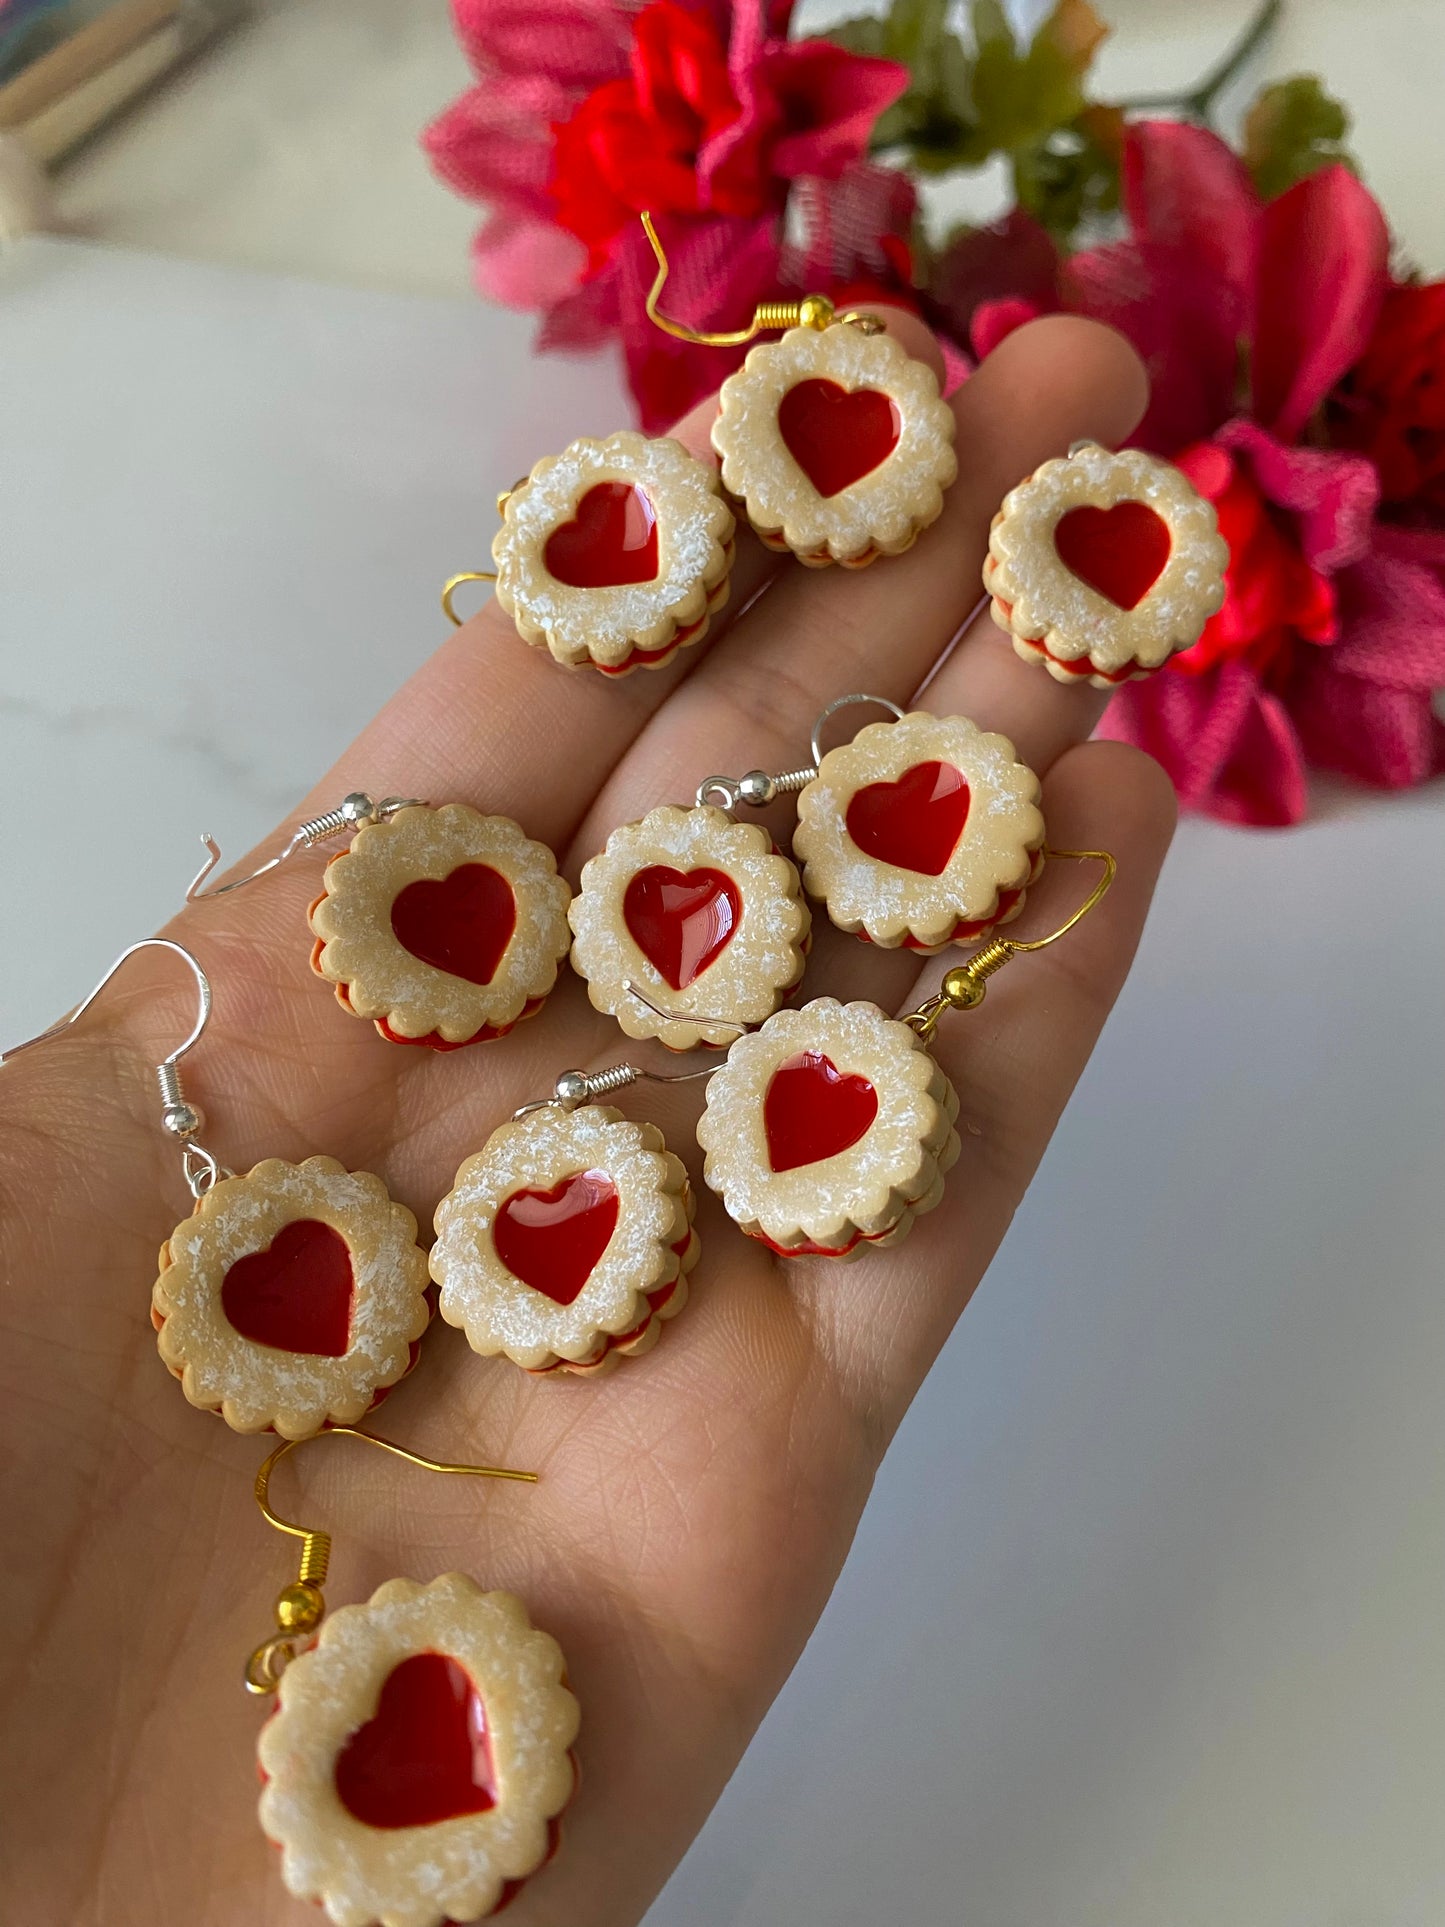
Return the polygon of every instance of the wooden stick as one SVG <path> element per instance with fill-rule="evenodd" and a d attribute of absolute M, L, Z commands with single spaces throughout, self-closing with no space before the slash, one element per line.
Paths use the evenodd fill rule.
<path fill-rule="evenodd" d="M 115 0 L 102 14 L 25 67 L 22 71 L 0 87 L 0 127 L 14 127 L 34 118 L 81 84 L 108 67 L 152 33 L 174 19 L 180 9 L 181 0 Z"/>

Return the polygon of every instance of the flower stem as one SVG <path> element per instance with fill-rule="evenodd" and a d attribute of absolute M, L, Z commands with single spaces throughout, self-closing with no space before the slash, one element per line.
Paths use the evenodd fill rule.
<path fill-rule="evenodd" d="M 1208 125 L 1216 100 L 1244 68 L 1272 31 L 1283 9 L 1283 0 L 1264 0 L 1251 21 L 1236 41 L 1194 87 L 1183 93 L 1140 96 L 1118 103 L 1123 110 L 1131 113 L 1175 109 L 1189 119 Z"/>

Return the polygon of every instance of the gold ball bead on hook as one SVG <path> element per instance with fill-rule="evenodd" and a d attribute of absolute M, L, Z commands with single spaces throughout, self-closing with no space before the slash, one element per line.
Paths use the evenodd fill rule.
<path fill-rule="evenodd" d="M 833 302 L 826 295 L 810 294 L 804 297 L 799 305 L 799 322 L 801 326 L 820 331 L 827 328 L 833 320 L 835 311 Z"/>
<path fill-rule="evenodd" d="M 324 1616 L 325 1607 L 323 1595 L 318 1587 L 307 1581 L 295 1581 L 285 1587 L 277 1597 L 275 1613 L 278 1626 L 286 1632 L 305 1632 L 314 1629 Z"/>
<path fill-rule="evenodd" d="M 983 1001 L 986 985 L 977 979 L 966 966 L 958 965 L 951 968 L 946 972 L 942 981 L 942 993 L 952 1007 L 960 1009 L 974 1008 Z"/>

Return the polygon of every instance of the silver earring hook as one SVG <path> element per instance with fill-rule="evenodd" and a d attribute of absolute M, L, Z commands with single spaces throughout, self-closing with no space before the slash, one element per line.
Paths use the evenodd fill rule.
<path fill-rule="evenodd" d="M 881 707 L 889 712 L 895 721 L 901 721 L 905 714 L 903 708 L 890 700 L 867 692 L 851 692 L 836 699 L 824 708 L 817 719 L 810 736 L 810 747 L 814 765 L 820 765 L 823 757 L 820 740 L 823 729 L 832 716 L 843 708 L 861 704 Z"/>
<path fill-rule="evenodd" d="M 811 763 L 807 766 L 773 775 L 756 768 L 739 778 L 717 775 L 710 776 L 698 787 L 695 799 L 698 808 L 714 802 L 730 815 L 742 804 L 757 808 L 765 807 L 780 796 L 798 792 L 817 779 L 823 754 L 820 739 L 824 727 L 836 712 L 848 706 L 862 704 L 878 706 L 888 710 L 897 722 L 906 714 L 902 708 L 888 699 L 864 692 L 852 692 L 836 699 L 823 710 L 814 725 L 810 738 Z"/>
<path fill-rule="evenodd" d="M 193 973 L 198 993 L 197 1017 L 188 1037 L 154 1067 L 162 1108 L 161 1127 L 183 1146 L 183 1167 L 188 1187 L 198 1200 L 226 1173 L 215 1157 L 196 1140 L 205 1123 L 204 1114 L 184 1097 L 178 1062 L 200 1041 L 211 1016 L 213 998 L 210 980 L 194 954 L 173 939 L 156 937 L 138 941 L 122 951 L 92 990 L 74 1010 L 42 1032 L 0 1053 L 0 1064 L 41 1043 L 56 1037 L 80 1019 L 108 986 L 130 957 L 147 948 L 160 948 L 179 956 Z"/>
<path fill-rule="evenodd" d="M 212 899 L 239 889 L 276 869 L 300 849 L 308 849 L 335 836 L 386 820 L 401 810 L 410 807 L 425 807 L 421 799 L 393 796 L 376 801 L 364 792 L 349 794 L 336 809 L 301 824 L 281 851 L 246 876 L 204 891 L 201 887 L 221 861 L 221 852 L 214 838 L 204 833 L 201 839 L 209 857 L 187 889 L 185 901 L 190 902 Z"/>
<path fill-rule="evenodd" d="M 513 1122 L 544 1108 L 555 1106 L 569 1114 L 584 1104 L 638 1081 L 649 1081 L 665 1084 L 677 1084 L 711 1076 L 719 1066 L 709 1065 L 687 1073 L 663 1074 L 622 1062 L 594 1074 L 574 1068 L 560 1073 L 555 1083 L 553 1096 L 520 1106 L 512 1115 Z"/>
<path fill-rule="evenodd" d="M 735 1030 L 741 1036 L 748 1032 L 749 1024 L 719 1016 L 698 1015 L 661 1006 L 648 996 L 631 979 L 624 979 L 621 986 L 624 991 L 659 1018 L 668 1022 L 689 1023 L 702 1026 L 718 1026 Z"/>

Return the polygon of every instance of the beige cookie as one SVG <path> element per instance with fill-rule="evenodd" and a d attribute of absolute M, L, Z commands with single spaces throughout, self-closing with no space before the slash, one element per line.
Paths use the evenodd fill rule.
<path fill-rule="evenodd" d="M 942 1199 L 942 1176 L 958 1156 L 956 1093 L 913 1029 L 868 1003 L 821 998 L 774 1016 L 756 1032 L 739 1039 L 707 1086 L 707 1103 L 696 1134 L 706 1156 L 704 1176 L 738 1226 L 783 1255 L 847 1256 L 865 1243 L 896 1243 L 919 1215 Z"/>
<path fill-rule="evenodd" d="M 1051 459 L 1007 495 L 993 523 L 983 577 L 995 621 L 1012 636 L 1015 650 L 1024 660 L 1040 660 L 1061 683 L 1085 679 L 1099 688 L 1152 674 L 1177 652 L 1192 647 L 1224 600 L 1229 548 L 1219 533 L 1214 509 L 1175 465 L 1137 450 L 1112 452 L 1093 444 L 1081 444 L 1066 458 Z"/>
<path fill-rule="evenodd" d="M 954 419 L 930 367 L 910 357 L 892 337 L 840 322 L 824 328 L 795 327 L 779 340 L 752 348 L 743 367 L 724 382 L 711 440 L 722 459 L 722 484 L 744 505 L 752 527 L 769 547 L 790 550 L 807 564 L 863 566 L 878 555 L 904 552 L 941 513 L 943 492 L 955 479 Z"/>
<path fill-rule="evenodd" d="M 804 887 L 825 903 L 831 922 L 885 948 L 903 946 L 930 954 L 952 943 L 971 942 L 1019 913 L 1028 885 L 1041 866 L 1045 826 L 1038 806 L 1041 784 L 1003 735 L 982 732 L 969 719 L 912 712 L 897 720 L 867 725 L 850 743 L 829 751 L 800 795 L 793 850 L 804 866 Z"/>
<path fill-rule="evenodd" d="M 504 1035 L 521 1019 L 534 1013 L 550 991 L 571 942 L 566 913 L 571 894 L 548 847 L 528 838 L 510 818 L 484 815 L 460 803 L 435 808 L 414 805 L 359 830 L 348 851 L 332 859 L 325 872 L 325 892 L 310 908 L 310 925 L 317 938 L 312 966 L 335 987 L 343 1008 L 374 1023 L 390 1041 L 450 1049 Z"/>
<path fill-rule="evenodd" d="M 384 1583 L 367 1603 L 342 1607 L 323 1624 L 315 1647 L 292 1660 L 280 1677 L 277 1708 L 259 1735 L 260 1826 L 281 1851 L 282 1878 L 292 1896 L 319 1904 L 335 1927 L 431 1927 L 479 1921 L 504 1904 L 556 1849 L 558 1819 L 577 1783 L 571 1748 L 579 1726 L 579 1705 L 566 1686 L 563 1655 L 552 1637 L 532 1627 L 522 1602 L 508 1592 L 487 1592 L 454 1571 L 423 1585 L 401 1578 Z"/>
<path fill-rule="evenodd" d="M 741 1024 L 757 1024 L 773 1013 L 803 973 L 811 919 L 795 866 L 773 848 L 769 834 L 757 824 L 741 825 L 713 805 L 689 808 L 668 805 L 612 832 L 604 851 L 587 862 L 569 914 L 574 936 L 572 965 L 587 982 L 590 1000 L 634 1039 L 656 1037 L 673 1050 L 729 1043 Z"/>
<path fill-rule="evenodd" d="M 416 1220 L 371 1173 L 349 1172 L 333 1158 L 313 1157 L 298 1165 L 267 1159 L 245 1175 L 220 1179 L 198 1202 L 193 1216 L 175 1229 L 161 1254 L 161 1272 L 152 1292 L 160 1355 L 193 1405 L 220 1413 L 231 1428 L 248 1434 L 270 1428 L 286 1438 L 308 1437 L 327 1424 L 354 1424 L 409 1370 L 430 1316 L 426 1259 L 416 1240 Z"/>
<path fill-rule="evenodd" d="M 681 646 L 701 640 L 713 613 L 726 602 L 735 524 L 713 468 L 697 460 L 677 440 L 621 431 L 602 440 L 583 438 L 536 464 L 528 478 L 503 499 L 503 526 L 493 540 L 497 596 L 526 642 L 545 647 L 566 666 L 593 665 L 614 676 L 638 667 L 661 667 Z"/>
<path fill-rule="evenodd" d="M 560 1364 L 591 1369 L 623 1353 L 651 1349 L 663 1320 L 675 1315 L 687 1298 L 684 1274 L 697 1261 L 697 1239 L 691 1228 L 692 1202 L 685 1170 L 654 1125 L 630 1121 L 609 1105 L 546 1103 L 502 1125 L 459 1170 L 452 1190 L 437 1207 L 430 1270 L 440 1289 L 439 1309 L 445 1321 L 464 1330 L 473 1350 L 484 1356 L 504 1354 L 529 1371 L 546 1371 Z"/>

